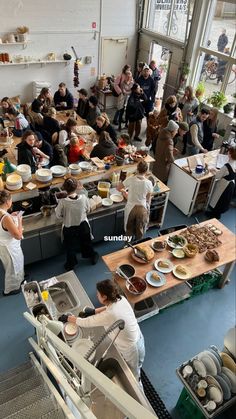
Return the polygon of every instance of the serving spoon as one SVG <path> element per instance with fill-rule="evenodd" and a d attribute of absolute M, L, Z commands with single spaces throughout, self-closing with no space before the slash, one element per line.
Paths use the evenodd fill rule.
<path fill-rule="evenodd" d="M 139 294 L 140 293 L 134 285 L 126 275 L 120 268 L 117 268 L 116 273 L 117 271 L 118 275 L 122 276 L 128 283 L 128 284 L 134 288 L 135 292 Z"/>

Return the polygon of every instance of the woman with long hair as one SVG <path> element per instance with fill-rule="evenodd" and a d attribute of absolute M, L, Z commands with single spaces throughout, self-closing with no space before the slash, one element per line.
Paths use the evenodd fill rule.
<path fill-rule="evenodd" d="M 208 117 L 203 123 L 203 139 L 202 146 L 209 151 L 211 151 L 213 147 L 214 141 L 215 139 L 219 138 L 219 134 L 217 132 L 217 127 L 218 123 L 217 119 L 218 115 L 218 109 L 216 108 L 211 108 L 209 112 L 209 116 Z"/>
<path fill-rule="evenodd" d="M 114 155 L 116 154 L 117 148 L 115 144 L 110 137 L 108 133 L 109 132 L 103 131 L 100 135 L 98 144 L 95 145 L 90 155 L 90 157 L 97 157 L 100 159 L 102 159 L 107 156 Z"/>
<path fill-rule="evenodd" d="M 179 107 L 182 111 L 183 121 L 188 123 L 188 124 L 196 117 L 198 110 L 199 101 L 197 99 L 194 95 L 193 89 L 192 86 L 186 86 L 184 95 L 180 98 L 179 103 Z"/>
<path fill-rule="evenodd" d="M 178 123 L 183 121 L 183 118 L 182 113 L 179 107 L 178 106 L 177 99 L 175 95 L 172 95 L 168 97 L 164 106 L 160 112 L 158 118 L 158 124 L 160 128 L 165 128 L 168 124 L 169 121 L 172 120 Z"/>
<path fill-rule="evenodd" d="M 117 336 L 114 342 L 115 345 L 127 363 L 138 382 L 140 379 L 140 372 L 145 356 L 145 348 L 144 339 L 136 319 L 132 308 L 126 298 L 120 294 L 116 284 L 112 281 L 108 279 L 96 283 L 97 293 L 97 297 L 102 307 L 87 310 L 88 317 L 84 318 L 64 315 L 59 318 L 60 321 L 74 323 L 83 328 L 102 326 L 107 329 L 115 322 L 119 320 L 124 321 L 124 327 Z M 110 333 L 111 338 L 116 336 L 118 330 L 116 329 Z M 78 315 L 85 317 L 83 312 Z"/>
<path fill-rule="evenodd" d="M 94 129 L 99 136 L 102 132 L 107 132 L 115 144 L 117 144 L 117 136 L 116 132 L 112 126 L 111 127 L 110 121 L 107 114 L 106 113 L 102 113 L 101 115 L 96 118 L 96 124 L 94 128 Z"/>
<path fill-rule="evenodd" d="M 22 221 L 22 215 L 19 213 L 15 213 L 9 214 L 8 212 L 12 205 L 12 198 L 10 193 L 6 190 L 2 190 L 0 193 L 0 259 L 2 262 L 5 272 L 5 282 L 3 295 L 6 296 L 19 293 L 21 289 L 20 286 L 24 278 L 24 259 L 21 247 L 21 240 L 23 236 Z"/>
<path fill-rule="evenodd" d="M 113 119 L 113 123 L 114 125 L 118 125 L 122 122 L 126 122 L 122 120 L 122 115 L 120 120 L 121 109 L 122 109 L 120 102 L 122 101 L 119 98 L 122 93 L 122 87 L 124 80 L 127 80 L 128 73 L 132 72 L 131 71 L 131 66 L 128 64 L 127 64 L 122 68 L 122 72 L 115 78 L 114 85 L 114 89 L 116 93 L 117 97 L 117 111 L 116 111 Z"/>

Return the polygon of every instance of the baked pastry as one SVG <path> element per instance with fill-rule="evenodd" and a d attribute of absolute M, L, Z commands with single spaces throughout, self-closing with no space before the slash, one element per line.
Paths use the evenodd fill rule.
<path fill-rule="evenodd" d="M 157 281 L 160 281 L 161 279 L 161 278 L 158 274 L 157 272 L 153 272 L 151 276 L 152 278 L 153 279 Z"/>
<path fill-rule="evenodd" d="M 213 250 L 207 250 L 206 254 L 205 255 L 205 259 L 209 262 L 214 262 L 219 261 L 219 255 L 217 251 Z"/>
<path fill-rule="evenodd" d="M 169 268 L 169 266 L 168 262 L 160 261 L 159 260 L 158 265 L 159 267 L 164 268 Z"/>
<path fill-rule="evenodd" d="M 189 257 L 193 257 L 198 253 L 199 249 L 197 245 L 195 244 L 188 243 L 183 249 L 186 256 Z"/>
<path fill-rule="evenodd" d="M 154 256 L 154 252 L 151 248 L 151 247 L 146 244 L 142 243 L 135 246 L 138 250 L 142 252 L 147 261 L 150 261 Z"/>
<path fill-rule="evenodd" d="M 187 275 L 187 271 L 183 266 L 179 265 L 177 265 L 175 270 L 177 274 L 183 275 Z"/>

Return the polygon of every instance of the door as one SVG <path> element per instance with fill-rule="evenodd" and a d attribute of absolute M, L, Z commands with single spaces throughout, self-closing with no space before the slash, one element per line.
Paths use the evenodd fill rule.
<path fill-rule="evenodd" d="M 156 61 L 157 66 L 160 72 L 161 79 L 160 80 L 158 84 L 158 90 L 156 94 L 156 104 L 157 108 L 161 108 L 162 104 L 162 100 L 164 95 L 164 90 L 169 70 L 172 52 L 165 47 L 154 41 L 153 40 L 150 46 L 149 63 L 153 60 Z"/>
<path fill-rule="evenodd" d="M 113 75 L 115 76 L 121 73 L 121 71 L 125 64 L 127 64 L 127 58 L 128 38 L 102 38 L 102 49 L 101 70 L 101 74 L 105 74 L 108 76 Z"/>

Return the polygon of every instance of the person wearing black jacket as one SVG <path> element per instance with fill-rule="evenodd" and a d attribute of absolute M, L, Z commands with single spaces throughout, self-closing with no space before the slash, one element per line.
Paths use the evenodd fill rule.
<path fill-rule="evenodd" d="M 26 130 L 22 137 L 21 143 L 17 144 L 18 152 L 18 159 L 17 163 L 18 165 L 22 164 L 26 164 L 30 166 L 31 168 L 31 172 L 35 174 L 37 167 L 37 163 L 33 149 L 35 146 L 36 136 L 34 132 L 30 130 Z"/>
<path fill-rule="evenodd" d="M 79 99 L 77 108 L 76 112 L 82 119 L 86 119 L 89 109 L 88 97 L 88 93 L 87 90 L 82 88 L 83 89 L 78 90 L 79 95 Z"/>
<path fill-rule="evenodd" d="M 102 159 L 107 156 L 114 155 L 116 154 L 117 148 L 113 141 L 111 139 L 108 133 L 104 131 L 100 134 L 99 142 L 93 149 L 90 155 L 90 157 L 97 157 L 101 159 Z"/>
<path fill-rule="evenodd" d="M 57 91 L 55 92 L 54 97 L 54 103 L 57 110 L 62 110 L 73 109 L 74 104 L 74 100 L 73 96 L 66 87 L 66 84 L 62 82 L 61 82 Z"/>
<path fill-rule="evenodd" d="M 108 117 L 107 114 L 103 113 L 103 114 L 97 117 L 96 119 L 96 123 L 94 127 L 94 129 L 99 136 L 103 131 L 107 132 L 114 143 L 117 144 L 117 136 L 116 132 L 112 126 L 111 125 Z"/>
<path fill-rule="evenodd" d="M 145 65 L 143 68 L 142 75 L 139 77 L 137 82 L 140 86 L 145 94 L 147 98 L 147 99 L 144 104 L 145 114 L 147 118 L 149 114 L 153 109 L 155 100 L 155 84 L 154 80 L 151 76 L 150 73 L 150 69 L 148 65 Z"/>
<path fill-rule="evenodd" d="M 145 112 L 143 104 L 145 102 L 147 98 L 145 94 L 141 88 L 139 84 L 135 83 L 134 84 L 131 90 L 132 92 L 128 100 L 126 111 L 126 116 L 129 122 L 128 129 L 128 133 L 130 137 L 131 140 L 133 136 L 133 132 L 135 134 L 134 139 L 136 141 L 141 141 L 143 140 L 139 138 L 139 136 L 141 129 L 141 123 Z"/>
<path fill-rule="evenodd" d="M 58 133 L 60 130 L 60 125 L 56 118 L 56 109 L 52 107 L 53 108 L 49 108 L 47 115 L 44 116 L 43 123 L 43 128 L 48 134 L 48 138 L 47 136 L 48 142 L 50 138 L 50 142 L 52 141 L 51 139 L 53 134 L 56 132 Z"/>
<path fill-rule="evenodd" d="M 50 162 L 52 161 L 53 157 L 53 149 L 51 144 L 50 144 L 45 140 L 40 132 L 36 132 L 37 137 L 35 141 L 35 147 L 36 147 L 40 150 L 46 155 L 49 157 Z"/>

